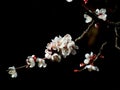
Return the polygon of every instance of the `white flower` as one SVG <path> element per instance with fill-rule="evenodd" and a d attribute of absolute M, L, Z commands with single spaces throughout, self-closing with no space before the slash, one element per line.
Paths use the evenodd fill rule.
<path fill-rule="evenodd" d="M 90 15 L 84 14 L 84 16 L 85 20 L 86 18 L 85 23 L 90 23 L 92 21 L 92 17 L 88 16 Z"/>
<path fill-rule="evenodd" d="M 33 56 L 28 56 L 26 60 L 27 66 L 28 64 L 30 68 L 33 68 L 35 66 L 35 62 L 36 58 L 35 55 L 31 55 Z"/>
<path fill-rule="evenodd" d="M 60 62 L 61 60 L 61 56 L 56 53 L 54 53 L 51 58 L 54 62 L 55 61 Z"/>
<path fill-rule="evenodd" d="M 96 13 L 97 16 L 98 14 L 98 18 L 104 20 L 105 22 L 107 18 L 106 9 L 102 8 L 99 10 L 100 9 L 96 9 L 95 13 Z"/>
<path fill-rule="evenodd" d="M 93 56 L 93 52 L 89 53 L 91 54 L 86 53 L 85 56 L 84 62 L 85 64 L 89 64 L 90 61 Z"/>
<path fill-rule="evenodd" d="M 8 68 L 8 72 L 11 76 L 12 78 L 16 78 L 17 77 L 17 73 L 15 67 L 13 66 Z"/>
<path fill-rule="evenodd" d="M 45 68 L 47 65 L 45 62 L 45 60 L 40 58 L 38 58 L 37 57 L 36 62 L 38 62 L 38 67 L 41 68 L 41 67 Z"/>
<path fill-rule="evenodd" d="M 92 70 L 96 71 L 99 71 L 99 68 L 96 66 L 91 65 L 87 65 L 84 67 L 84 69 L 88 69 L 88 71 L 94 71 Z"/>

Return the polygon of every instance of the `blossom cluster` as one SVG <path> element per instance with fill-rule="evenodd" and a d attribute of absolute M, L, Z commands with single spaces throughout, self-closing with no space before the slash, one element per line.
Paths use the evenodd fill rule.
<path fill-rule="evenodd" d="M 41 67 L 45 68 L 47 65 L 45 62 L 46 61 L 42 58 L 36 58 L 36 56 L 34 55 L 30 56 L 28 56 L 26 60 L 27 66 L 27 67 L 32 68 L 34 67 L 36 62 L 38 63 L 38 67 L 42 68 Z"/>
<path fill-rule="evenodd" d="M 102 21 L 106 21 L 107 17 L 106 10 L 105 8 L 100 8 L 102 9 L 96 9 L 94 13 L 96 14 L 98 18 L 104 20 Z M 85 23 L 89 23 L 93 20 L 92 17 L 86 14 L 84 14 L 84 16 L 85 20 L 86 18 Z"/>
<path fill-rule="evenodd" d="M 26 60 L 26 64 L 25 67 L 27 68 L 31 68 L 35 67 L 36 63 L 38 63 L 38 67 L 40 68 L 44 67 L 42 68 L 46 68 L 47 64 L 46 64 L 44 59 L 42 58 L 37 57 L 34 55 L 30 56 L 28 56 Z M 9 67 L 8 70 L 8 74 L 10 74 L 12 78 L 16 78 L 18 75 L 16 69 L 19 69 L 14 67 L 16 66 L 11 66 L 13 67 Z M 20 68 L 20 67 L 19 66 L 19 68 Z"/>
<path fill-rule="evenodd" d="M 59 36 L 61 35 L 55 37 L 55 38 L 50 41 L 52 42 L 47 43 L 44 53 L 45 53 L 44 58 L 40 58 L 33 54 L 33 55 L 27 57 L 26 60 L 26 65 L 18 67 L 13 66 L 9 67 L 7 71 L 8 71 L 8 74 L 10 74 L 12 78 L 16 78 L 18 76 L 17 69 L 24 68 L 24 67 L 27 68 L 32 68 L 36 66 L 36 63 L 39 68 L 46 68 L 47 66 L 46 60 L 49 60 L 55 62 L 61 62 L 62 58 L 68 58 L 66 57 L 70 55 L 74 55 L 78 52 L 77 51 L 79 48 L 76 44 L 75 42 L 81 39 L 89 30 L 93 24 L 94 24 L 97 29 L 97 24 L 92 23 L 90 22 L 94 21 L 92 16 L 92 15 L 90 16 L 86 13 L 82 16 L 85 18 L 85 23 L 91 23 L 86 30 L 82 33 L 82 35 L 76 39 L 74 40 L 76 41 L 72 40 L 72 38 L 70 34 L 67 34 L 62 37 L 63 36 Z M 83 69 L 77 70 L 79 69 L 75 69 L 74 72 L 78 72 L 82 70 L 86 70 L 86 69 L 91 72 L 92 71 L 99 71 L 99 68 L 98 67 L 94 65 L 94 63 L 99 56 L 100 56 L 101 59 L 100 53 L 101 55 L 101 49 L 102 51 L 104 44 L 105 46 L 107 42 L 106 42 L 104 43 L 103 43 L 98 54 L 93 54 L 93 52 L 87 53 L 85 54 L 85 58 L 82 63 L 79 64 L 79 67 Z M 88 9 L 88 13 L 90 11 L 90 13 L 94 16 L 96 16 L 97 20 L 100 19 L 104 21 L 108 20 L 107 19 L 106 9 L 104 8 L 98 9 L 98 8 L 94 11 L 89 10 Z M 120 51 L 120 49 L 117 43 L 118 35 L 115 27 L 116 40 L 115 38 L 116 43 L 115 41 L 115 45 Z M 86 5 L 88 2 L 88 0 L 83 0 L 84 4 Z M 68 2 L 72 2 L 74 0 L 65 0 Z"/>
<path fill-rule="evenodd" d="M 85 56 L 84 63 L 80 63 L 80 67 L 84 67 L 84 69 L 88 69 L 88 71 L 93 71 L 91 70 L 98 71 L 99 71 L 99 68 L 96 66 L 94 66 L 94 61 L 96 57 L 95 53 L 94 55 L 92 51 L 89 55 L 89 53 L 86 53 Z"/>
<path fill-rule="evenodd" d="M 31 68 L 35 67 L 36 63 L 37 63 L 39 68 L 43 68 L 41 67 L 46 68 L 47 66 L 47 65 L 45 61 L 47 59 L 51 59 L 49 60 L 60 62 L 62 57 L 65 58 L 71 54 L 74 55 L 76 54 L 76 49 L 78 49 L 78 47 L 72 39 L 71 35 L 70 34 L 66 34 L 63 38 L 62 36 L 57 37 L 57 35 L 53 40 L 52 38 L 52 42 L 48 43 L 45 50 L 45 54 L 44 58 L 40 58 L 35 56 L 36 55 L 28 56 L 26 60 L 26 64 L 25 67 L 27 68 Z M 8 72 L 11 76 L 12 78 L 16 78 L 17 76 L 17 74 L 15 66 L 10 67 L 8 68 Z"/>
<path fill-rule="evenodd" d="M 63 37 L 59 36 L 59 37 L 56 36 L 53 40 L 52 38 L 52 42 L 48 43 L 45 50 L 45 58 L 50 59 L 53 61 L 55 61 L 60 62 L 62 57 L 65 58 L 71 54 L 74 55 L 76 54 L 76 49 L 78 49 L 78 46 L 74 44 L 76 43 L 72 40 L 72 38 L 70 34 L 69 34 L 67 34 Z"/>

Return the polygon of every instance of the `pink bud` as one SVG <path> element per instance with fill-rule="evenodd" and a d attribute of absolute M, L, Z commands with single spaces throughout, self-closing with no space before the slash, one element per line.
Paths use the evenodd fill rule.
<path fill-rule="evenodd" d="M 104 58 L 104 56 L 102 55 L 98 56 L 101 58 Z"/>
<path fill-rule="evenodd" d="M 36 59 L 37 59 L 35 55 L 32 55 L 32 57 L 36 63 Z"/>
<path fill-rule="evenodd" d="M 78 69 L 74 69 L 74 72 L 79 72 L 79 70 Z"/>
<path fill-rule="evenodd" d="M 80 63 L 80 67 L 83 67 L 85 64 L 84 63 Z"/>
<path fill-rule="evenodd" d="M 88 1 L 89 0 L 83 0 L 86 5 Z"/>

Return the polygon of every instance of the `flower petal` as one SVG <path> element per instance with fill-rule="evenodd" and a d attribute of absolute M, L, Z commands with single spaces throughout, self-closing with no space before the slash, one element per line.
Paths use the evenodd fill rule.
<path fill-rule="evenodd" d="M 91 59 L 85 59 L 84 62 L 85 64 L 89 64 L 90 60 Z"/>
<path fill-rule="evenodd" d="M 85 55 L 85 59 L 86 57 L 88 59 L 90 56 L 87 52 Z"/>
<path fill-rule="evenodd" d="M 93 56 L 93 52 L 92 53 L 91 51 L 90 56 Z"/>

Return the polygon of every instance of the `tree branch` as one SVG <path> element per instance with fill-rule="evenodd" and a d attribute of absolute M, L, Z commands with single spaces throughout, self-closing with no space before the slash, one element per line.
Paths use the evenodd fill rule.
<path fill-rule="evenodd" d="M 119 51 L 120 49 L 120 47 L 118 45 L 118 39 L 119 35 L 118 35 L 116 27 L 115 27 L 114 31 L 115 29 L 115 49 L 116 47 Z"/>
<path fill-rule="evenodd" d="M 79 36 L 79 37 L 75 39 L 75 43 L 76 42 L 84 37 L 84 35 L 88 32 L 95 22 L 93 21 L 95 20 L 93 20 L 86 30 L 80 35 L 82 36 Z"/>
<path fill-rule="evenodd" d="M 96 61 L 101 54 L 102 51 L 104 46 L 108 43 L 106 42 L 104 42 L 101 46 L 97 55 L 96 54 L 96 58 L 93 60 Z"/>

